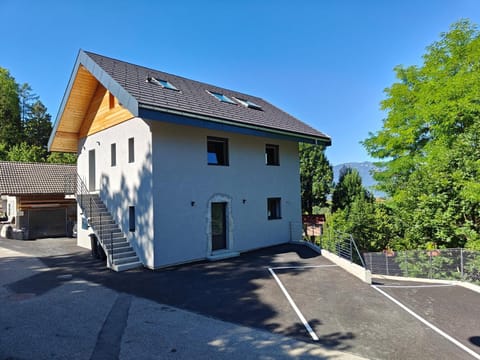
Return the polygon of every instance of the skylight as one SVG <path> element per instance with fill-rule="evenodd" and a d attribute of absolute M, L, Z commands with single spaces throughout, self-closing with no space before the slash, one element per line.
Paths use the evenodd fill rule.
<path fill-rule="evenodd" d="M 236 104 L 236 102 L 231 99 L 227 96 L 223 94 L 210 91 L 208 91 L 212 96 L 216 97 L 219 101 L 228 103 L 232 104 Z"/>
<path fill-rule="evenodd" d="M 166 80 L 159 79 L 152 77 L 147 77 L 147 82 L 149 82 L 171 90 L 179 91 L 176 87 Z"/>
<path fill-rule="evenodd" d="M 240 103 L 242 105 L 246 107 L 258 110 L 262 110 L 262 107 L 259 105 L 249 100 L 239 98 L 235 97 L 233 98 Z"/>

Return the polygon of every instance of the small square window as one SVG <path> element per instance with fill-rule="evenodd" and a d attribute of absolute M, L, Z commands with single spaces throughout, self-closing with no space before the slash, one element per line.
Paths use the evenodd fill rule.
<path fill-rule="evenodd" d="M 129 209 L 129 231 L 131 232 L 135 232 L 135 206 L 130 206 Z"/>
<path fill-rule="evenodd" d="M 259 105 L 251 101 L 246 99 L 243 99 L 235 97 L 233 98 L 236 100 L 242 105 L 246 107 L 258 110 L 262 110 L 262 107 Z"/>
<path fill-rule="evenodd" d="M 267 201 L 267 212 L 268 218 L 269 220 L 276 219 L 281 219 L 281 198 L 268 198 Z"/>
<path fill-rule="evenodd" d="M 135 159 L 134 148 L 134 138 L 129 138 L 128 141 L 128 161 L 129 163 L 133 163 Z"/>
<path fill-rule="evenodd" d="M 279 147 L 278 145 L 266 144 L 265 149 L 265 157 L 266 165 L 270 165 L 277 166 L 279 165 Z"/>
<path fill-rule="evenodd" d="M 112 167 L 116 166 L 116 143 L 112 143 L 111 146 L 111 165 Z"/>
<path fill-rule="evenodd" d="M 207 137 L 207 151 L 208 165 L 212 165 L 227 166 L 229 165 L 228 154 L 228 139 L 212 137 Z"/>
<path fill-rule="evenodd" d="M 208 91 L 211 95 L 218 99 L 219 101 L 228 103 L 237 105 L 237 103 L 224 94 L 210 91 Z"/>

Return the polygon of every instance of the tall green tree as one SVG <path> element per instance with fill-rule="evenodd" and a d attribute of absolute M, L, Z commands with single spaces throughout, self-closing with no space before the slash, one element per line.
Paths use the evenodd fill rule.
<path fill-rule="evenodd" d="M 332 196 L 332 212 L 345 209 L 351 206 L 355 199 L 361 196 L 370 201 L 373 202 L 373 195 L 363 188 L 361 177 L 357 170 L 349 167 L 343 167 L 340 171 L 338 183 L 335 186 Z"/>
<path fill-rule="evenodd" d="M 27 117 L 31 109 L 31 105 L 38 101 L 39 96 L 34 93 L 31 87 L 27 82 L 21 85 L 17 85 L 18 89 L 19 101 L 21 121 L 23 125 L 27 121 Z"/>
<path fill-rule="evenodd" d="M 0 143 L 4 144 L 3 147 L 9 149 L 12 145 L 21 141 L 22 131 L 20 116 L 19 98 L 17 85 L 14 79 L 6 69 L 0 67 Z"/>
<path fill-rule="evenodd" d="M 30 145 L 34 145 L 42 148 L 47 150 L 48 142 L 52 130 L 51 117 L 49 113 L 48 115 L 46 107 L 38 100 L 32 104 L 28 106 L 28 111 L 24 123 L 24 138 L 26 142 Z"/>
<path fill-rule="evenodd" d="M 380 105 L 387 114 L 382 129 L 367 138 L 363 143 L 370 155 L 380 160 L 381 170 L 374 175 L 379 184 L 379 188 L 391 196 L 390 205 L 403 225 L 404 244 L 410 247 L 426 246 L 431 243 L 450 247 L 461 246 L 478 241 L 480 232 L 480 56 L 480 34 L 476 26 L 465 19 L 451 26 L 450 32 L 441 34 L 440 39 L 428 47 L 421 66 L 395 67 L 397 82 L 385 90 L 386 98 Z"/>
<path fill-rule="evenodd" d="M 331 190 L 333 182 L 333 172 L 332 167 L 325 155 L 324 148 L 318 145 L 313 145 L 300 143 L 299 147 L 300 169 L 301 192 L 302 206 L 302 213 L 313 214 L 314 207 L 324 207 L 327 203 L 327 197 Z"/>

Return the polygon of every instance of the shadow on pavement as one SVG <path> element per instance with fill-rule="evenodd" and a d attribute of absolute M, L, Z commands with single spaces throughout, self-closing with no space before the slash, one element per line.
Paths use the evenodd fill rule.
<path fill-rule="evenodd" d="M 201 262 L 154 271 L 145 269 L 138 269 L 120 273 L 113 272 L 105 267 L 105 263 L 93 259 L 87 251 L 68 255 L 44 257 L 38 258 L 51 269 L 40 272 L 32 276 L 7 285 L 10 290 L 18 294 L 33 294 L 39 296 L 71 279 L 81 279 L 98 284 L 116 291 L 147 299 L 162 304 L 168 305 L 225 321 L 250 327 L 257 328 L 311 342 L 310 338 L 303 325 L 295 316 L 295 321 L 288 324 L 278 320 L 280 312 L 292 311 L 289 306 L 285 307 L 285 299 L 267 270 L 268 266 L 305 266 L 310 258 L 315 260 L 319 255 L 305 246 L 287 244 L 243 254 L 236 258 L 215 262 Z M 356 335 L 349 333 L 333 333 L 321 337 L 319 343 L 328 348 L 345 351 L 351 347 L 347 341 L 354 339 Z M 322 324 L 321 319 L 308 319 L 309 323 L 314 327 Z M 275 259 L 280 254 L 286 255 L 281 262 Z"/>

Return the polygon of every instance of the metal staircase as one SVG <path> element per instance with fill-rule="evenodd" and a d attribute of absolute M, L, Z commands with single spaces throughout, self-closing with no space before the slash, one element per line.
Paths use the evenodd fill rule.
<path fill-rule="evenodd" d="M 115 221 L 98 194 L 90 193 L 80 177 L 76 174 L 75 184 L 67 185 L 73 188 L 78 203 L 88 221 L 89 225 L 99 242 L 105 252 L 107 259 L 107 266 L 113 270 L 118 272 L 143 266 L 136 253 L 117 223 Z"/>

